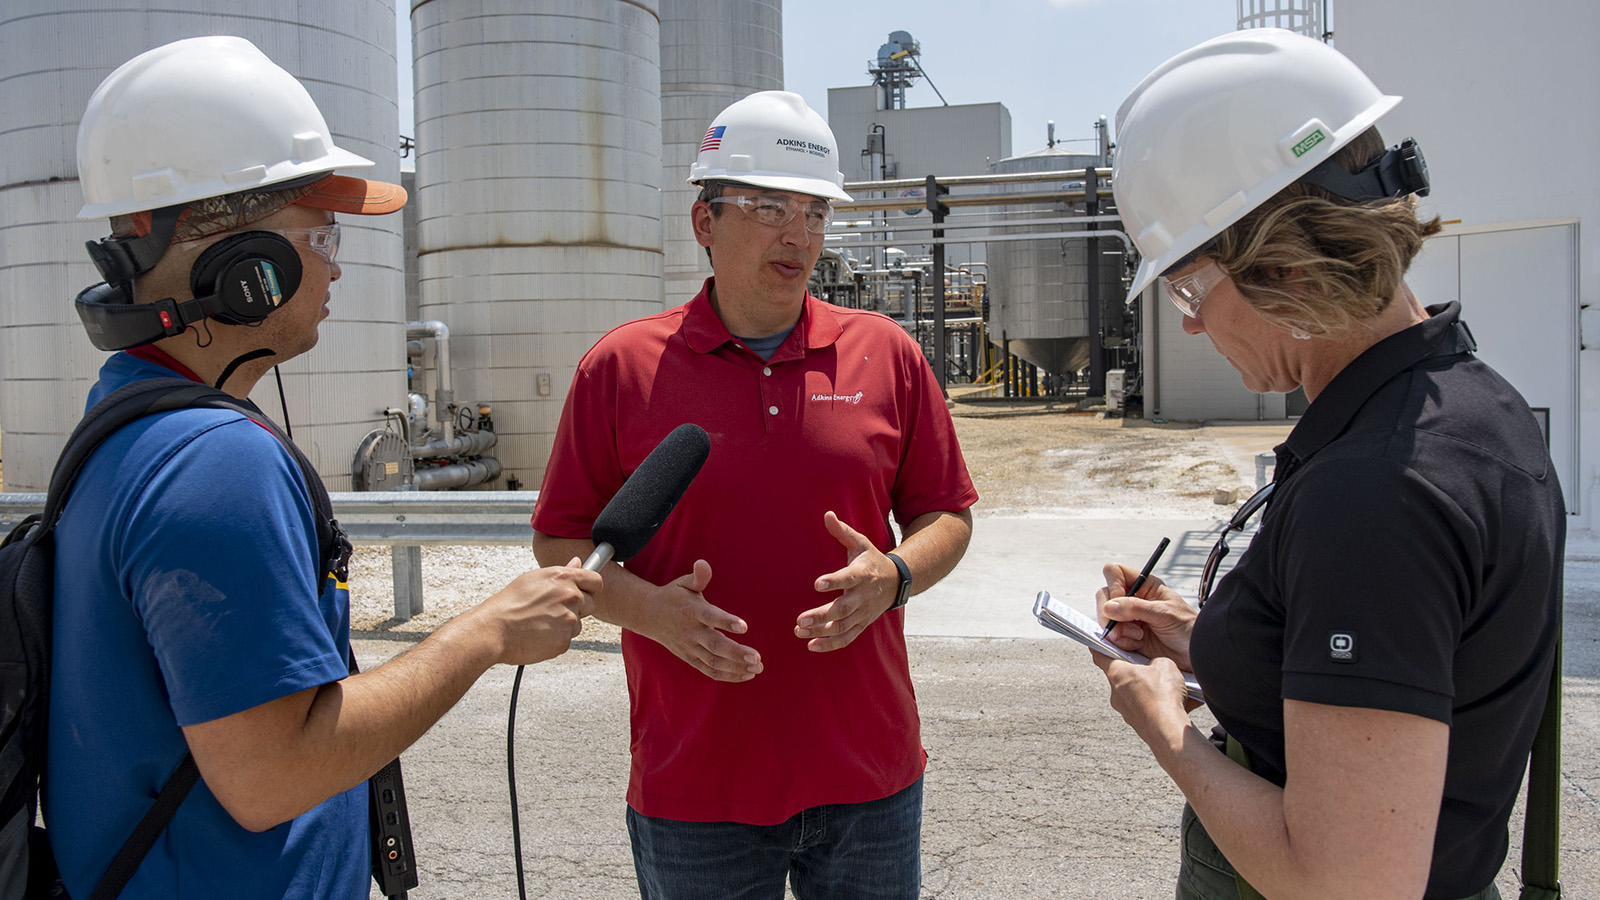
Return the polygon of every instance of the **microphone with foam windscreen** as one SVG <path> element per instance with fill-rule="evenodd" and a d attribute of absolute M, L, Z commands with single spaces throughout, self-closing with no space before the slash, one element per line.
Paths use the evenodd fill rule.
<path fill-rule="evenodd" d="M 686 422 L 674 429 L 644 460 L 604 508 L 593 524 L 591 536 L 596 546 L 583 567 L 598 572 L 610 560 L 626 561 L 641 551 L 664 522 L 697 474 L 710 452 L 709 434 L 699 426 Z"/>

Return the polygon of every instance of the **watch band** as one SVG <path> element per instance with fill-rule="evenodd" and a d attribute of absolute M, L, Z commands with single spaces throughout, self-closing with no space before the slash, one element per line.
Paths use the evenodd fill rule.
<path fill-rule="evenodd" d="M 900 578 L 898 590 L 894 601 L 888 609 L 892 610 L 902 608 L 907 604 L 911 593 L 912 577 L 909 567 L 897 554 L 891 552 L 886 554 L 887 558 L 896 566 Z"/>

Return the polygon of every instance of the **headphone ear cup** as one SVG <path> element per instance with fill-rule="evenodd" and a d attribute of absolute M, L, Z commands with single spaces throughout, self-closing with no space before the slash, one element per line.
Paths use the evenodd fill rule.
<path fill-rule="evenodd" d="M 227 237 L 208 247 L 196 260 L 191 270 L 190 287 L 196 298 L 214 297 L 220 310 L 212 317 L 226 324 L 256 324 L 292 297 L 300 284 L 303 272 L 301 259 L 293 244 L 284 236 L 268 231 L 251 231 Z"/>

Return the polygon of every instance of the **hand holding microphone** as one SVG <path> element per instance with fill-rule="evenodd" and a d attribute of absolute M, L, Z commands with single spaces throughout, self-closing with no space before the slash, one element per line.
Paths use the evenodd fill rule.
<path fill-rule="evenodd" d="M 603 588 L 599 574 L 579 567 L 580 561 L 575 558 L 565 566 L 538 568 L 524 573 L 467 615 L 482 612 L 500 633 L 503 644 L 499 662 L 521 666 L 541 662 L 563 654 L 582 629 L 582 619 L 594 612 L 594 595 Z"/>

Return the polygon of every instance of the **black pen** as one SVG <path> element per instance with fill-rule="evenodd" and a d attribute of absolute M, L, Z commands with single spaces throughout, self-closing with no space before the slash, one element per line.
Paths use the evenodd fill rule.
<path fill-rule="evenodd" d="M 1163 537 L 1143 568 L 1124 595 L 1133 597 L 1149 577 L 1157 563 L 1170 543 L 1170 538 Z M 1101 637 L 1104 639 L 1108 637 L 1111 631 L 1119 622 L 1109 621 Z"/>

